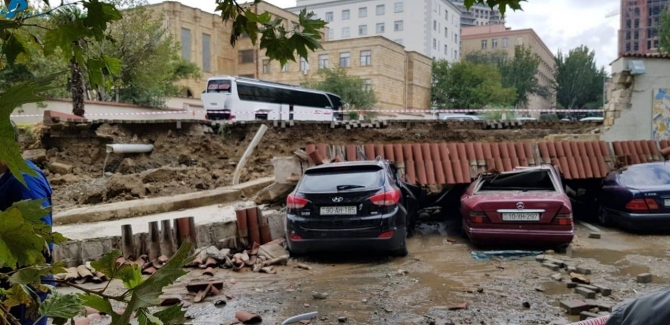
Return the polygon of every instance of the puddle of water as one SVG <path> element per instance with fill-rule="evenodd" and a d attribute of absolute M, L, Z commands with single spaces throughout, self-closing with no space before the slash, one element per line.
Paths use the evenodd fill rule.
<path fill-rule="evenodd" d="M 647 273 L 651 270 L 648 266 L 634 264 L 632 265 L 626 266 L 618 268 L 615 274 L 618 275 L 632 276 L 636 276 L 640 274 Z"/>
<path fill-rule="evenodd" d="M 549 282 L 545 282 L 541 283 L 540 287 L 544 288 L 544 294 L 547 295 L 558 295 L 569 294 L 573 291 L 567 288 L 567 286 L 566 282 L 551 281 Z"/>

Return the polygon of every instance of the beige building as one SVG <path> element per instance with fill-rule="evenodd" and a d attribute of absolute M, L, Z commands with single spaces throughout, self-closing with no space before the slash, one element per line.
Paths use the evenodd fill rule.
<path fill-rule="evenodd" d="M 290 61 L 283 67 L 276 61 L 270 62 L 258 45 L 254 46 L 248 38 L 239 39 L 234 49 L 230 44 L 230 24 L 224 24 L 219 15 L 208 13 L 196 8 L 189 7 L 173 0 L 148 6 L 162 15 L 168 29 L 182 45 L 182 56 L 198 65 L 202 72 L 202 79 L 183 81 L 189 89 L 184 96 L 198 98 L 204 89 L 207 78 L 217 75 L 233 75 L 294 84 L 298 84 L 315 75 L 319 68 L 342 66 L 348 70 L 348 74 L 361 77 L 366 81 L 366 85 L 376 92 L 379 109 L 428 109 L 430 105 L 431 71 L 431 59 L 418 53 L 405 51 L 403 46 L 381 36 L 332 41 L 327 41 L 328 29 L 322 31 L 324 49 L 309 54 L 309 61 L 297 59 L 298 63 Z M 285 27 L 298 21 L 297 15 L 262 1 L 256 9 L 259 13 L 267 11 L 276 17 L 284 18 Z"/>
<path fill-rule="evenodd" d="M 533 29 L 527 29 L 513 30 L 503 24 L 496 24 L 492 25 L 468 27 L 463 27 L 461 32 L 462 34 L 461 51 L 462 58 L 468 53 L 481 50 L 504 50 L 508 52 L 509 57 L 514 57 L 515 45 L 522 45 L 530 48 L 532 52 L 538 55 L 541 60 L 538 70 L 537 77 L 540 85 L 551 88 L 553 84 L 553 74 L 555 66 L 554 55 L 535 32 Z M 528 109 L 547 109 L 554 108 L 556 104 L 556 99 L 552 89 L 552 95 L 546 99 L 539 96 L 530 96 L 527 106 Z"/>

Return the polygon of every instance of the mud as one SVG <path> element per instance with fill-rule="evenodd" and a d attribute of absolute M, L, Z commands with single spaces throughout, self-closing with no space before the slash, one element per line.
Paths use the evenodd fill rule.
<path fill-rule="evenodd" d="M 317 310 L 319 315 L 311 324 L 337 324 L 339 317 L 346 317 L 349 324 L 565 324 L 579 320 L 577 316 L 567 316 L 559 306 L 559 301 L 566 299 L 584 299 L 566 287 L 567 274 L 562 270 L 563 282 L 550 279 L 555 272 L 543 267 L 532 257 L 478 261 L 471 258 L 470 251 L 479 249 L 470 245 L 468 241 L 458 236 L 457 222 L 447 221 L 420 225 L 417 235 L 407 240 L 410 254 L 404 258 L 392 258 L 362 253 L 339 255 L 316 255 L 290 261 L 289 265 L 276 268 L 278 273 L 273 275 L 248 272 L 239 273 L 227 270 L 218 270 L 213 279 L 227 280 L 235 279 L 235 283 L 224 288 L 224 293 L 235 296 L 222 308 L 212 304 L 223 297 L 209 297 L 201 304 L 191 304 L 183 285 L 193 280 L 208 280 L 213 278 L 201 275 L 202 271 L 195 270 L 167 289 L 166 293 L 185 295 L 188 316 L 193 324 L 221 324 L 234 318 L 235 311 L 244 310 L 261 315 L 265 324 L 279 324 L 288 317 Z M 670 280 L 666 266 L 670 259 L 666 236 L 641 236 L 628 234 L 612 229 L 602 229 L 602 239 L 588 239 L 589 229 L 577 224 L 577 238 L 566 254 L 555 254 L 560 258 L 592 271 L 588 277 L 593 284 L 603 285 L 612 289 L 612 296 L 596 298 L 598 302 L 614 306 L 649 292 L 658 290 L 666 286 Z M 635 275 L 651 271 L 654 277 L 653 283 L 636 284 Z M 292 267 L 299 262 L 309 264 L 313 270 L 304 270 Z M 314 299 L 313 292 L 329 294 L 327 299 Z M 450 310 L 466 302 L 468 309 Z"/>
<path fill-rule="evenodd" d="M 165 196 L 210 189 L 231 184 L 233 170 L 260 125 L 238 125 L 213 129 L 204 125 L 185 123 L 179 129 L 174 122 L 157 124 L 108 124 L 94 125 L 89 128 L 66 127 L 56 128 L 38 125 L 22 133 L 24 149 L 42 148 L 47 150 L 47 161 L 41 165 L 54 189 L 54 212 L 58 212 L 80 206 L 161 196 Z M 558 125 L 553 129 L 480 130 L 435 123 L 417 123 L 403 124 L 397 123 L 383 129 L 330 129 L 329 125 L 301 124 L 288 128 L 269 128 L 242 172 L 241 182 L 273 175 L 272 157 L 292 155 L 293 151 L 307 144 L 316 143 L 344 144 L 387 143 L 486 141 L 490 142 L 536 140 L 564 132 L 578 134 L 592 131 L 592 126 L 570 125 L 573 129 L 561 130 Z M 149 154 L 112 154 L 107 158 L 104 145 L 112 143 L 153 144 L 156 148 Z M 61 175 L 49 170 L 48 166 L 52 161 L 72 166 L 72 173 Z M 147 178 L 147 173 L 156 176 Z"/>

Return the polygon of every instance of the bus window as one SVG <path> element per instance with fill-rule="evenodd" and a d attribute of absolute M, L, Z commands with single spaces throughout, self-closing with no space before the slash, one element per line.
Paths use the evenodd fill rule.
<path fill-rule="evenodd" d="M 339 110 L 342 106 L 341 99 L 337 96 L 331 94 L 327 94 L 331 101 L 333 105 L 333 109 L 335 110 Z"/>
<path fill-rule="evenodd" d="M 229 80 L 210 80 L 208 84 L 207 91 L 209 93 L 219 93 L 223 92 L 230 93 L 231 91 L 231 81 Z"/>

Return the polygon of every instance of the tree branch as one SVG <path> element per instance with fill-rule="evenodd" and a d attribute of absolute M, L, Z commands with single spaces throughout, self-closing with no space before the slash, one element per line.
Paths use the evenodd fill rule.
<path fill-rule="evenodd" d="M 122 302 L 126 302 L 124 298 L 124 296 L 115 296 L 107 295 L 103 293 L 106 289 L 107 287 L 101 291 L 91 290 L 69 282 L 64 280 L 53 280 L 53 282 L 59 283 L 79 290 L 89 294 L 94 294 L 106 299 L 118 301 Z M 108 286 L 111 281 L 112 280 L 108 281 Z"/>
<path fill-rule="evenodd" d="M 14 325 L 21 325 L 21 324 L 9 311 L 3 304 L 0 304 L 0 310 L 4 313 L 5 319 Z"/>

